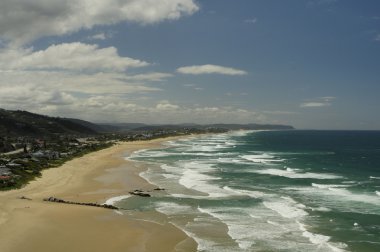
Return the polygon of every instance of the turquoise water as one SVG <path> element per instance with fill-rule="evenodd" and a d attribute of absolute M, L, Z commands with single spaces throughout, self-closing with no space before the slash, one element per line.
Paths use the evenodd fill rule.
<path fill-rule="evenodd" d="M 184 231 L 198 242 L 198 251 L 380 251 L 380 132 L 340 131 L 246 131 L 195 137 L 165 143 L 167 148 L 152 150 L 143 150 L 130 155 L 131 159 L 149 163 L 149 169 L 141 175 L 153 184 L 165 188 L 167 192 L 157 192 L 149 199 L 133 197 L 122 200 L 117 204 L 142 211 L 156 210 L 167 215 L 170 222 Z"/>

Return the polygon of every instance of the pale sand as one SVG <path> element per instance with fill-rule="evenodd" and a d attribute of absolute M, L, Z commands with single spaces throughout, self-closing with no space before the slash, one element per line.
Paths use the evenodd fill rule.
<path fill-rule="evenodd" d="M 82 252 L 91 251 L 166 251 L 196 251 L 196 243 L 184 233 L 169 223 L 164 216 L 157 216 L 162 219 L 161 224 L 140 220 L 124 215 L 120 215 L 112 210 L 83 206 L 43 202 L 43 198 L 53 196 L 69 200 L 81 202 L 93 202 L 104 203 L 106 199 L 121 195 L 126 195 L 128 191 L 138 188 L 149 189 L 155 188 L 137 174 L 147 168 L 138 163 L 124 160 L 123 155 L 140 149 L 159 148 L 162 142 L 170 139 L 165 138 L 149 141 L 145 141 L 121 143 L 113 147 L 89 154 L 65 163 L 62 167 L 45 170 L 42 176 L 21 189 L 4 192 L 0 192 L 0 251 L 5 252 L 24 252 L 37 251 L 41 252 L 62 251 Z M 150 219 L 151 215 L 161 215 L 157 213 L 135 213 L 140 218 Z M 30 197 L 31 201 L 18 198 L 22 196 Z"/>

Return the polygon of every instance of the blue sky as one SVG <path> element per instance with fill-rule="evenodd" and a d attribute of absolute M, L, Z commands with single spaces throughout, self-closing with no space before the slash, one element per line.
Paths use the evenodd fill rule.
<path fill-rule="evenodd" d="M 375 0 L 357 1 L 344 0 L 266 1 L 244 0 L 70 0 L 53 1 L 3 0 L 0 4 L 0 106 L 7 109 L 22 109 L 49 115 L 72 117 L 98 122 L 194 123 L 271 123 L 290 124 L 302 129 L 380 129 L 380 118 L 377 111 L 380 105 L 380 2 Z"/>

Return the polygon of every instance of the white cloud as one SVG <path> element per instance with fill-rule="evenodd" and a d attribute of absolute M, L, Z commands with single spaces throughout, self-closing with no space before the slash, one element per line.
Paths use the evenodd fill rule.
<path fill-rule="evenodd" d="M 74 1 L 68 0 L 0 0 L 0 37 L 4 38 L 18 45 L 20 45 L 41 37 L 67 34 L 82 29 L 89 29 L 97 25 L 110 25 L 125 21 L 129 21 L 144 24 L 150 24 L 160 22 L 166 20 L 175 20 L 185 15 L 190 15 L 200 10 L 194 0 L 78 0 Z"/>
<path fill-rule="evenodd" d="M 149 86 L 143 82 L 128 81 L 123 73 L 101 73 L 70 73 L 66 72 L 28 71 L 1 71 L 0 88 L 2 97 L 7 96 L 11 99 L 14 99 L 19 104 L 26 102 L 20 95 L 25 93 L 25 96 L 30 96 L 32 100 L 36 90 L 45 91 L 58 90 L 64 92 L 69 92 L 88 94 L 121 94 L 142 93 L 160 91 L 159 88 Z M 8 92 L 8 90 L 16 90 L 13 92 Z"/>
<path fill-rule="evenodd" d="M 96 71 L 123 71 L 130 67 L 141 67 L 149 65 L 149 63 L 140 60 L 119 56 L 115 47 L 100 48 L 96 45 L 92 45 L 76 42 L 74 43 L 67 43 L 55 45 L 52 45 L 45 50 L 37 51 L 32 51 L 32 49 L 11 49 L 7 48 L 0 51 L 0 70 L 12 70 L 16 69 L 21 70 L 46 70 L 50 69 L 55 70 L 59 69 L 81 71 L 85 70 Z"/>
<path fill-rule="evenodd" d="M 135 75 L 128 74 L 125 70 L 132 67 L 142 67 L 149 64 L 143 61 L 120 56 L 114 47 L 100 48 L 96 45 L 92 45 L 80 43 L 69 43 L 67 44 L 53 45 L 44 50 L 35 51 L 31 48 L 26 49 L 20 48 L 11 48 L 7 47 L 0 50 L 0 107 L 14 109 L 32 110 L 36 112 L 47 113 L 60 112 L 65 113 L 69 110 L 75 115 L 74 108 L 84 111 L 85 102 L 87 98 L 101 95 L 111 97 L 130 94 L 139 95 L 162 90 L 149 85 L 150 82 L 162 81 L 172 76 L 172 74 L 156 72 L 151 72 Z M 103 105 L 110 108 L 112 99 Z M 81 113 L 76 117 L 82 117 Z"/>
<path fill-rule="evenodd" d="M 305 102 L 307 103 L 303 103 L 299 106 L 302 107 L 324 107 L 332 105 L 330 103 L 322 102 Z"/>
<path fill-rule="evenodd" d="M 89 39 L 94 40 L 104 40 L 109 37 L 104 33 L 97 33 L 99 34 L 95 34 L 89 37 Z"/>
<path fill-rule="evenodd" d="M 330 96 L 327 96 L 323 97 L 319 97 L 307 102 L 300 104 L 300 107 L 305 108 L 326 107 L 331 106 L 331 102 L 336 99 L 336 97 Z"/>
<path fill-rule="evenodd" d="M 198 65 L 181 67 L 177 69 L 177 72 L 184 74 L 191 74 L 195 75 L 208 74 L 213 74 L 234 75 L 244 75 L 248 73 L 245 71 L 233 68 L 215 65 L 207 64 L 205 65 Z"/>
<path fill-rule="evenodd" d="M 176 110 L 180 108 L 178 105 L 171 104 L 169 101 L 162 101 L 156 105 L 156 109 L 159 111 L 167 111 Z"/>

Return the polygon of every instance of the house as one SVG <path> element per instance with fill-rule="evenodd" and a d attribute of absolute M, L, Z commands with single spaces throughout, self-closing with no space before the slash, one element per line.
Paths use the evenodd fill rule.
<path fill-rule="evenodd" d="M 58 159 L 59 157 L 59 152 L 55 151 L 40 151 L 42 150 L 35 152 L 30 155 L 34 158 L 39 158 L 54 159 Z"/>
<path fill-rule="evenodd" d="M 14 163 L 10 162 L 12 163 L 8 163 L 6 166 L 10 168 L 17 168 L 22 167 L 22 164 Z"/>
<path fill-rule="evenodd" d="M 3 165 L 1 166 L 0 167 L 0 176 L 7 176 L 12 175 L 12 173 L 10 169 Z"/>
<path fill-rule="evenodd" d="M 0 178 L 0 182 L 1 180 L 5 181 L 3 180 L 8 180 L 12 178 L 9 176 L 2 176 L 1 174 Z"/>

